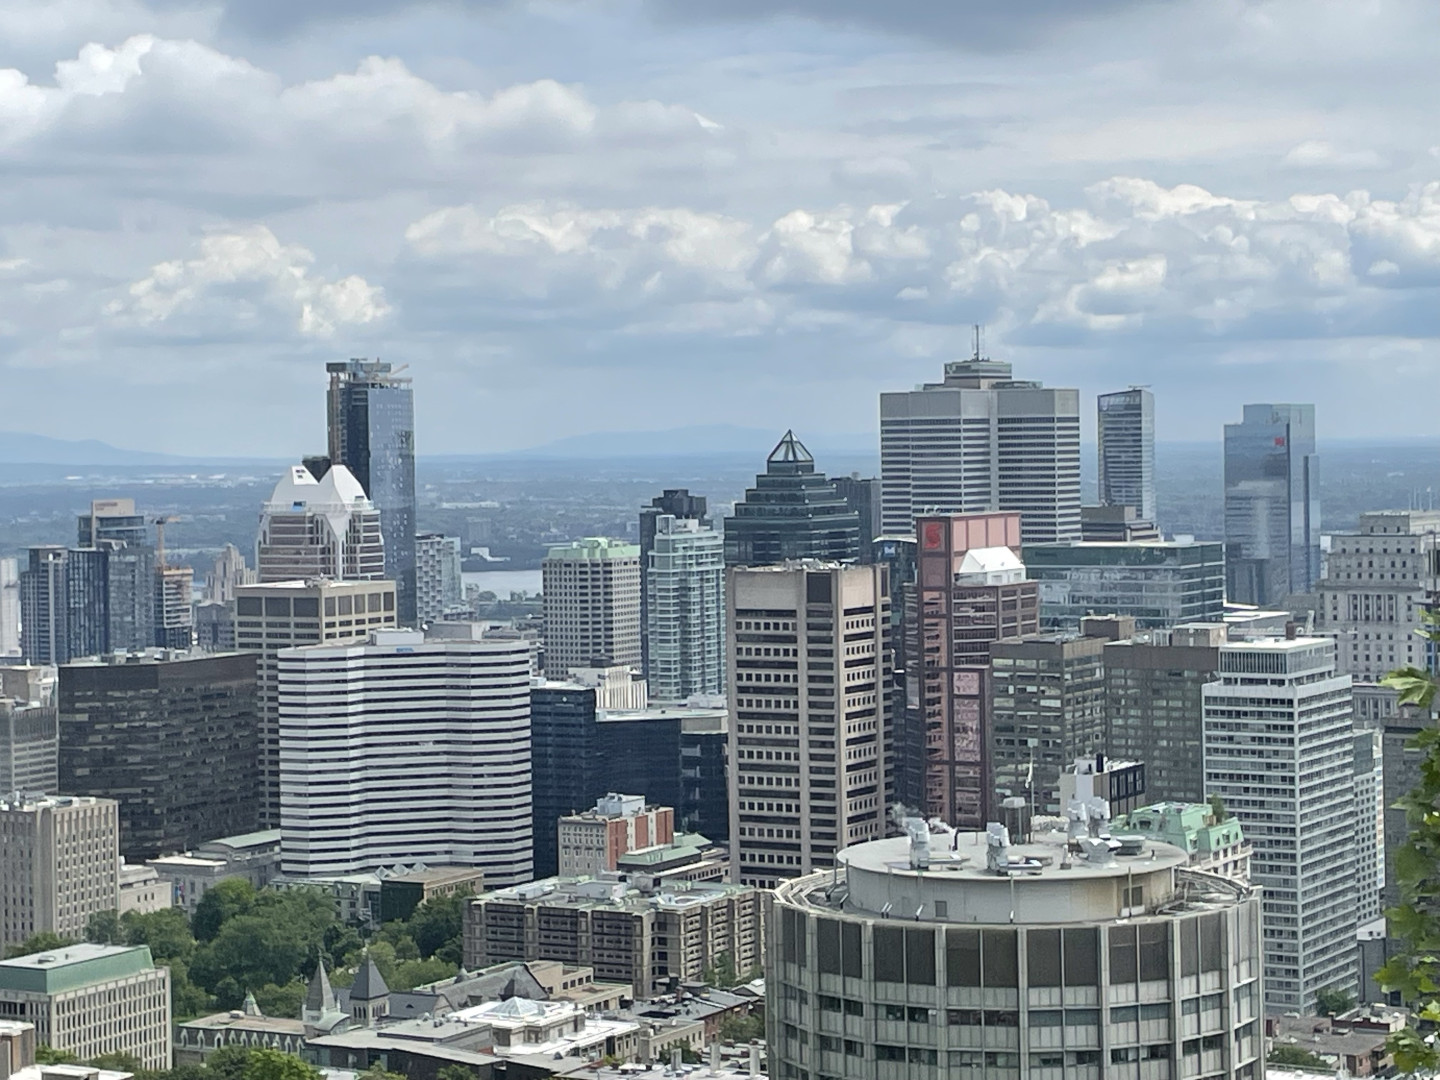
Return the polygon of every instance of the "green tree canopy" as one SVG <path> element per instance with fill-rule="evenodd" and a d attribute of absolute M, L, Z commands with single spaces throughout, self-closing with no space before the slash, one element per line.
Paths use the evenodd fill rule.
<path fill-rule="evenodd" d="M 1333 1072 L 1334 1065 L 1318 1055 L 1299 1046 L 1282 1045 L 1274 1047 L 1267 1056 L 1267 1062 L 1271 1064 L 1301 1067 L 1322 1070 L 1328 1075 Z"/>
<path fill-rule="evenodd" d="M 1320 1015 L 1332 1017 L 1340 1015 L 1352 1009 L 1356 1003 L 1354 996 L 1344 989 L 1332 987 L 1320 990 L 1317 994 L 1317 1009 Z"/>
<path fill-rule="evenodd" d="M 191 928 L 196 939 L 203 942 L 211 941 L 229 919 L 249 912 L 255 906 L 257 892 L 247 879 L 233 878 L 220 881 L 206 892 L 197 905 Z"/>
<path fill-rule="evenodd" d="M 125 944 L 125 936 L 118 911 L 112 909 L 94 913 L 87 922 L 85 936 L 87 942 L 104 945 L 114 945 Z"/>

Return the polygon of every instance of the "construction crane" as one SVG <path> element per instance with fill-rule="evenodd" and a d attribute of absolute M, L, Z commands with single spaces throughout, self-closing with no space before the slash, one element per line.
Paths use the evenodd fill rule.
<path fill-rule="evenodd" d="M 180 520 L 177 516 L 167 515 L 153 519 L 152 523 L 156 526 L 157 536 L 156 565 L 158 570 L 166 569 L 164 534 L 165 525 Z"/>

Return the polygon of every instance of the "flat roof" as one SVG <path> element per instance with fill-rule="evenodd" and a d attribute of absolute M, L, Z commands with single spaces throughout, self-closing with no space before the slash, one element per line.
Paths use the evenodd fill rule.
<path fill-rule="evenodd" d="M 987 834 L 980 832 L 959 832 L 933 837 L 929 869 L 915 870 L 910 865 L 910 838 L 896 837 L 859 844 L 842 850 L 836 858 L 845 866 L 874 873 L 908 875 L 952 881 L 957 880 L 989 884 L 1008 880 L 1007 876 L 987 868 Z M 1010 876 L 1019 888 L 1035 880 L 1125 878 L 1143 867 L 1145 873 L 1188 865 L 1188 854 L 1179 848 L 1147 838 L 1143 854 L 1137 858 L 1116 857 L 1103 864 L 1093 863 L 1081 856 L 1067 856 L 1065 833 L 1046 833 L 1027 843 L 1012 842 L 1007 850 L 1012 867 Z M 936 840 L 943 838 L 944 844 L 937 850 Z"/>
<path fill-rule="evenodd" d="M 0 990 L 52 994 L 141 974 L 155 970 L 149 946 L 121 946 L 80 943 L 11 959 L 0 962 Z"/>

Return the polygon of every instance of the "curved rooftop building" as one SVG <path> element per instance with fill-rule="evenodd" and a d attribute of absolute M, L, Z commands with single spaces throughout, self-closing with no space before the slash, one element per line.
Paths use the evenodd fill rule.
<path fill-rule="evenodd" d="M 1139 1080 L 1232 1080 L 1262 1076 L 1260 897 L 1250 886 L 1190 869 L 1184 850 L 1149 839 L 1046 834 L 1015 844 L 1001 826 L 965 834 L 911 820 L 911 835 L 856 845 L 839 854 L 837 869 L 782 883 L 776 891 L 766 968 L 771 1075 L 779 1080 L 916 1080 L 949 1077 L 1003 1080 L 1097 1080 L 1122 1076 Z"/>

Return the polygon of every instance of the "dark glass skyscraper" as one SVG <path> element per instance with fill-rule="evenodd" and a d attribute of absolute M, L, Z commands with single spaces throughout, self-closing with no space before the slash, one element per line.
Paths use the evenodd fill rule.
<path fill-rule="evenodd" d="M 551 682 L 532 686 L 530 696 L 531 722 L 531 758 L 534 873 L 538 879 L 558 874 L 558 844 L 557 825 L 559 817 L 588 809 L 606 790 L 602 763 L 599 758 L 595 690 L 573 684 Z"/>
<path fill-rule="evenodd" d="M 1267 607 L 1284 605 L 1291 594 L 1311 592 L 1320 576 L 1320 506 L 1314 406 L 1309 404 L 1252 404 L 1244 406 L 1242 423 L 1225 425 L 1225 461 L 1226 590 L 1229 601 Z"/>
<path fill-rule="evenodd" d="M 1099 499 L 1101 506 L 1132 506 L 1141 521 L 1155 524 L 1157 512 L 1154 455 L 1154 396 L 1144 387 L 1132 387 L 1125 391 L 1099 395 L 1097 417 Z"/>
<path fill-rule="evenodd" d="M 416 531 L 413 392 L 409 379 L 397 377 L 390 363 L 358 359 L 326 364 L 330 379 L 328 395 L 329 457 L 332 464 L 343 464 L 354 474 L 380 513 L 387 579 L 396 581 L 399 622 L 404 625 L 414 625 L 417 615 L 415 535 Z"/>
<path fill-rule="evenodd" d="M 757 475 L 755 487 L 748 489 L 744 500 L 735 504 L 733 516 L 724 519 L 725 562 L 727 566 L 756 566 L 778 564 L 786 560 L 810 558 L 853 562 L 859 558 L 859 516 L 836 490 L 835 484 L 815 468 L 814 458 L 790 430 L 767 458 L 766 472 Z"/>

